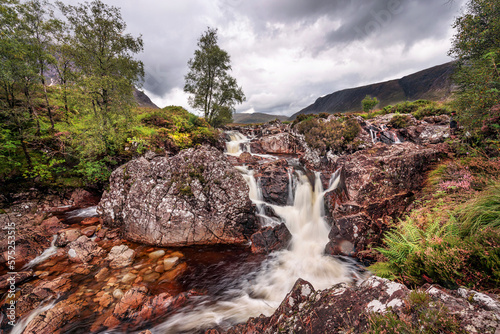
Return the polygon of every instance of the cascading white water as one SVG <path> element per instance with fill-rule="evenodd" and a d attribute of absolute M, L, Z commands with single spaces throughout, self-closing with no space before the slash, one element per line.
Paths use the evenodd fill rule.
<path fill-rule="evenodd" d="M 281 206 L 268 204 L 284 221 L 292 236 L 291 244 L 289 249 L 272 253 L 264 262 L 258 272 L 242 278 L 236 288 L 228 291 L 215 302 L 207 298 L 201 298 L 196 307 L 183 310 L 155 328 L 155 333 L 173 333 L 194 331 L 216 325 L 224 326 L 245 321 L 249 318 L 263 314 L 267 316 L 271 315 L 294 285 L 299 277 L 309 282 L 317 289 L 324 289 L 340 282 L 350 281 L 349 269 L 332 257 L 324 255 L 324 248 L 328 241 L 329 227 L 324 219 L 324 195 L 338 186 L 340 177 L 339 173 L 333 174 L 329 189 L 323 191 L 319 174 L 315 176 L 314 188 L 305 175 L 299 173 L 296 182 L 293 205 Z M 263 203 L 257 183 L 247 168 L 241 167 L 239 169 L 249 184 L 250 196 L 254 202 Z"/>
<path fill-rule="evenodd" d="M 51 257 L 53 255 L 57 253 L 57 248 L 55 245 L 56 240 L 58 235 L 54 235 L 51 244 L 51 246 L 43 251 L 43 253 L 32 260 L 21 269 L 24 270 L 29 269 Z"/>
<path fill-rule="evenodd" d="M 73 218 L 81 218 L 97 216 L 97 206 L 94 206 L 85 208 L 81 209 L 78 209 L 71 211 L 67 213 L 67 217 L 68 219 Z"/>
<path fill-rule="evenodd" d="M 12 329 L 11 334 L 22 334 L 30 322 L 36 317 L 42 313 L 49 310 L 54 307 L 55 301 L 53 301 L 47 304 L 46 305 L 45 301 L 39 304 L 39 306 L 26 316 L 18 321 Z"/>
<path fill-rule="evenodd" d="M 239 156 L 241 153 L 246 152 L 251 152 L 249 140 L 249 138 L 248 138 L 242 134 L 236 131 L 229 131 L 225 133 L 227 133 L 231 140 L 230 142 L 226 142 L 227 153 L 228 155 Z M 244 146 L 244 150 L 242 151 L 240 146 Z"/>

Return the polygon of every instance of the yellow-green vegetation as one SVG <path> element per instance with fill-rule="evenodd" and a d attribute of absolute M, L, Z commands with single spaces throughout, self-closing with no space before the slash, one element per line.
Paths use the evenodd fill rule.
<path fill-rule="evenodd" d="M 403 307 L 402 312 L 398 314 L 390 310 L 384 314 L 374 313 L 369 315 L 369 328 L 366 334 L 424 334 L 447 333 L 455 333 L 453 334 L 465 333 L 465 331 L 461 330 L 459 321 L 455 315 L 451 314 L 446 306 L 440 301 L 432 301 L 430 296 L 424 292 L 418 291 L 411 291 L 405 301 L 405 306 Z"/>
<path fill-rule="evenodd" d="M 335 153 L 350 152 L 355 151 L 360 144 L 354 140 L 362 129 L 356 119 L 347 116 L 339 117 L 327 120 L 328 114 L 321 114 L 319 115 L 311 114 L 309 115 L 298 115 L 302 118 L 297 117 L 295 126 L 298 132 L 304 135 L 307 143 L 312 147 L 318 150 L 324 155 L 329 150 Z"/>
<path fill-rule="evenodd" d="M 387 123 L 393 128 L 398 128 L 396 129 L 404 128 L 408 127 L 410 123 L 411 119 L 412 118 L 408 115 L 402 115 L 396 114 L 398 115 L 394 115 L 390 121 Z"/>
<path fill-rule="evenodd" d="M 429 175 L 424 198 L 415 202 L 416 207 L 407 217 L 400 221 L 394 229 L 386 233 L 384 240 L 384 247 L 378 248 L 386 260 L 373 265 L 369 268 L 379 276 L 400 281 L 415 287 L 426 282 L 438 283 L 446 287 L 453 288 L 464 286 L 477 289 L 497 291 L 500 280 L 500 161 L 496 159 L 489 159 L 482 157 L 467 157 L 446 162 L 440 165 Z"/>
<path fill-rule="evenodd" d="M 447 115 L 451 115 L 452 111 L 452 107 L 450 102 L 440 102 L 425 100 L 417 100 L 412 102 L 408 101 L 402 102 L 395 105 L 389 105 L 379 110 L 367 113 L 365 113 L 359 115 L 365 119 L 370 119 L 382 115 L 386 115 L 391 113 L 402 114 L 409 114 L 413 115 L 416 119 L 420 120 L 426 117 L 430 116 Z"/>

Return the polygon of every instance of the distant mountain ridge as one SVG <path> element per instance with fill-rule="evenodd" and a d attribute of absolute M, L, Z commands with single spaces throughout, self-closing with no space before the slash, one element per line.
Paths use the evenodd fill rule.
<path fill-rule="evenodd" d="M 324 112 L 330 113 L 360 111 L 361 109 L 361 101 L 368 95 L 375 97 L 380 101 L 379 108 L 392 104 L 409 100 L 412 101 L 422 99 L 437 101 L 445 100 L 450 97 L 453 91 L 453 85 L 451 76 L 454 71 L 455 65 L 454 61 L 444 64 L 432 67 L 401 78 L 384 82 L 372 84 L 360 87 L 341 90 L 319 98 L 311 105 L 290 116 L 291 120 L 295 119 L 297 115 Z"/>
<path fill-rule="evenodd" d="M 234 114 L 233 115 L 233 123 L 242 124 L 264 123 L 278 119 L 281 121 L 287 121 L 289 117 L 287 116 L 274 115 L 270 114 L 260 113 L 236 113 Z"/>

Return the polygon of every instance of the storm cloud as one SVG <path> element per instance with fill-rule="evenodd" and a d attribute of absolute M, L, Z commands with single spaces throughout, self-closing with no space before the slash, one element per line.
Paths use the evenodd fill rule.
<path fill-rule="evenodd" d="M 128 0 L 102 0 L 108 4 L 120 7 L 129 32 L 136 36 L 141 35 L 145 43 L 144 52 L 136 56 L 145 63 L 146 76 L 143 88 L 158 106 L 181 105 L 189 109 L 186 95 L 183 91 L 184 77 L 188 71 L 187 62 L 193 56 L 198 38 L 209 27 L 219 28 L 219 46 L 230 54 L 234 76 L 245 92 L 247 101 L 237 107 L 237 112 L 262 112 L 289 115 L 312 103 L 320 96 L 342 89 L 400 77 L 451 60 L 447 55 L 453 33 L 452 24 L 465 0 L 285 0 L 217 0 L 213 1 L 199 0 L 169 1 L 145 0 L 140 2 Z M 77 0 L 64 1 L 75 5 Z"/>

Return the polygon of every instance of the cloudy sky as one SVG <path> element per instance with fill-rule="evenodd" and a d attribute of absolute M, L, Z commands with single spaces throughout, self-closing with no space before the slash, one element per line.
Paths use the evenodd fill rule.
<path fill-rule="evenodd" d="M 452 60 L 447 55 L 453 33 L 452 24 L 466 0 L 213 0 L 194 0 L 172 1 L 146 0 L 102 0 L 108 4 L 120 7 L 129 32 L 136 36 L 142 34 L 145 51 L 137 56 L 145 63 L 146 77 L 143 89 L 158 106 L 181 105 L 192 111 L 187 102 L 187 96 L 183 91 L 184 77 L 188 71 L 187 62 L 193 55 L 198 39 L 208 26 L 218 28 L 219 46 L 231 55 L 232 73 L 245 93 L 247 101 L 237 107 L 237 112 L 260 112 L 290 115 L 314 102 L 318 97 L 343 89 L 397 78 Z M 65 2 L 73 4 L 82 1 L 70 0 Z"/>

